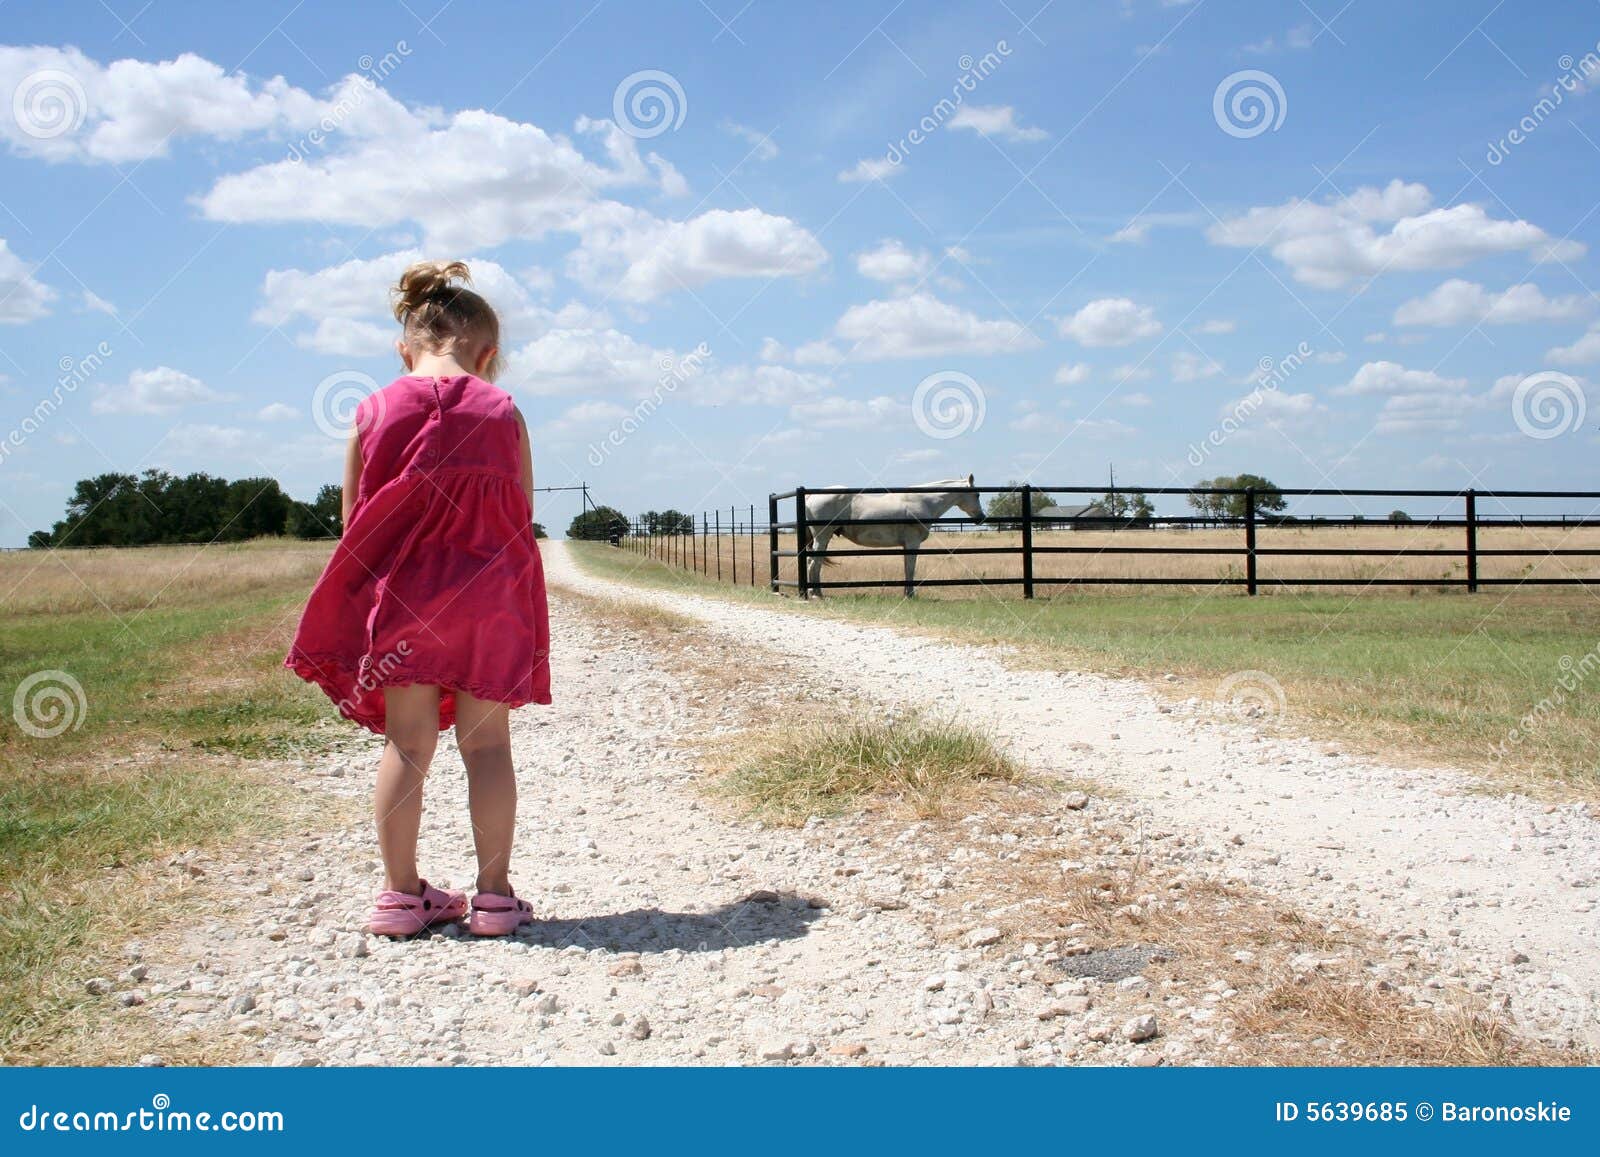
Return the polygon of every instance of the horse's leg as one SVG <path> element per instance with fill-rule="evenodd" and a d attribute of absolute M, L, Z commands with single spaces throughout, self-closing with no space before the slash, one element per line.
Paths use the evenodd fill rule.
<path fill-rule="evenodd" d="M 826 550 L 833 533 L 830 529 L 823 529 L 814 532 L 810 549 L 812 553 L 809 563 L 809 585 L 811 593 L 821 598 L 822 592 L 820 585 L 822 568 L 825 560 L 820 553 Z"/>
<path fill-rule="evenodd" d="M 905 594 L 909 598 L 915 597 L 915 590 L 914 579 L 918 548 L 919 544 L 908 544 L 904 548 Z"/>

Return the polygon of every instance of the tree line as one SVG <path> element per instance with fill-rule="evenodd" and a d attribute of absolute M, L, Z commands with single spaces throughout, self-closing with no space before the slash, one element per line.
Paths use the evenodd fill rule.
<path fill-rule="evenodd" d="M 139 474 L 109 473 L 77 481 L 63 517 L 49 530 L 34 531 L 27 541 L 32 548 L 131 546 L 245 541 L 261 537 L 290 537 L 304 540 L 338 538 L 342 533 L 342 486 L 326 483 L 311 502 L 298 501 L 284 492 L 275 478 L 257 477 L 231 481 L 201 472 L 178 476 L 155 468 Z M 534 522 L 535 536 L 545 538 L 544 526 Z"/>
<path fill-rule="evenodd" d="M 263 536 L 287 536 L 305 539 L 337 537 L 341 530 L 341 488 L 337 485 L 324 485 L 311 502 L 298 501 L 284 492 L 275 478 L 257 477 L 229 480 L 201 472 L 178 476 L 156 468 L 138 474 L 108 473 L 77 481 L 64 515 L 49 531 L 35 531 L 27 540 L 32 548 L 144 545 L 242 541 Z"/>

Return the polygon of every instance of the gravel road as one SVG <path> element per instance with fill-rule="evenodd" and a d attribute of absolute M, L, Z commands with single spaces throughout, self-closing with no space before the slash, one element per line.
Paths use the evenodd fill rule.
<path fill-rule="evenodd" d="M 1155 878 L 1219 877 L 1330 920 L 1360 921 L 1414 969 L 1414 991 L 1469 989 L 1502 1007 L 1530 1037 L 1600 1046 L 1600 921 L 1596 917 L 1600 831 L 1587 809 L 1482 794 L 1462 775 L 1383 767 L 1327 753 L 1311 742 L 1268 737 L 1199 703 L 1175 704 L 1137 682 L 1009 667 L 1004 649 L 964 646 L 865 626 L 598 580 L 576 569 L 561 544 L 549 544 L 556 707 L 518 710 L 511 723 L 521 788 L 515 880 L 542 918 L 513 940 L 475 941 L 452 930 L 399 944 L 360 932 L 378 872 L 367 826 L 280 840 L 252 855 L 186 858 L 218 890 L 215 911 L 170 944 L 128 947 L 130 965 L 106 994 L 185 1031 L 235 1035 L 246 1058 L 278 1064 L 1154 1064 L 1223 1061 L 1240 1048 L 1220 1011 L 1237 994 L 1226 975 L 1154 986 L 1138 973 L 1142 956 L 1075 958 L 1072 943 L 1023 941 L 969 885 L 989 867 L 1068 838 L 1096 841 L 1110 862 L 1136 847 Z M 967 817 L 972 838 L 956 851 L 934 826 L 865 815 L 768 830 L 706 802 L 690 735 L 717 735 L 804 695 L 824 700 L 842 692 L 879 705 L 943 711 L 989 728 L 1038 774 L 1091 778 L 1120 790 L 1085 810 Z M 736 703 L 686 687 L 668 660 L 560 589 L 655 604 L 705 622 L 695 646 L 737 654 L 759 673 Z M 434 883 L 469 886 L 473 870 L 464 777 L 447 736 L 430 782 L 420 861 Z M 366 745 L 307 763 L 300 787 L 366 798 L 377 750 Z"/>

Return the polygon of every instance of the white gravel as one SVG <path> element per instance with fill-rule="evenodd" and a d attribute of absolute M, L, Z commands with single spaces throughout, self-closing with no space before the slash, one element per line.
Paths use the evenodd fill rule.
<path fill-rule="evenodd" d="M 1427 1004 L 1430 989 L 1469 989 L 1506 1008 L 1529 1034 L 1599 1044 L 1595 900 L 1600 834 L 1584 809 L 1469 794 L 1465 777 L 1386 768 L 1325 754 L 1310 742 L 1276 740 L 1192 706 L 1173 708 L 1137 682 L 1007 667 L 1006 653 L 697 596 L 607 584 L 578 571 L 556 543 L 545 548 L 552 582 L 660 605 L 701 620 L 758 674 L 744 695 L 773 719 L 800 693 L 944 710 L 1001 735 L 1035 771 L 1089 778 L 1121 788 L 1119 799 L 1055 793 L 1044 816 L 1044 837 L 1012 835 L 1004 814 L 966 817 L 967 843 L 953 849 L 922 826 L 863 815 L 777 831 L 731 818 L 705 802 L 688 737 L 740 726 L 751 706 L 685 685 L 634 637 L 553 594 L 555 707 L 518 710 L 512 724 L 521 795 L 513 879 L 541 918 L 514 939 L 477 941 L 452 930 L 400 944 L 361 931 L 380 874 L 368 825 L 277 841 L 244 855 L 175 857 L 174 866 L 218 889 L 212 914 L 157 950 L 128 945 L 131 968 L 116 979 L 85 978 L 111 1002 L 138 993 L 117 1015 L 152 1015 L 179 1029 L 235 1037 L 248 1056 L 275 1064 L 1203 1064 L 1237 1051 L 1226 1009 L 1237 993 L 1224 974 L 1189 986 L 1143 979 L 1139 949 L 1109 948 L 1106 980 L 1073 976 L 1074 945 L 1012 939 L 1014 903 L 990 910 L 967 886 L 983 868 L 1070 837 L 1100 842 L 1107 867 L 1136 849 L 1151 875 L 1233 876 L 1328 920 L 1356 920 L 1389 936 L 1392 959 L 1367 968 Z M 433 883 L 468 887 L 473 871 L 464 777 L 448 736 L 429 784 L 420 862 Z M 371 742 L 307 766 L 301 787 L 368 799 L 376 748 Z"/>
<path fill-rule="evenodd" d="M 830 683 L 888 702 L 933 708 L 989 728 L 1032 766 L 1111 784 L 1143 802 L 1156 825 L 1201 835 L 1230 834 L 1216 852 L 1231 862 L 1234 878 L 1285 897 L 1304 910 L 1357 919 L 1391 939 L 1420 941 L 1438 962 L 1439 979 L 1503 995 L 1518 1026 L 1543 1040 L 1600 1045 L 1600 832 L 1592 806 L 1552 805 L 1517 796 L 1485 794 L 1484 784 L 1463 773 L 1395 768 L 1327 751 L 1314 741 L 1272 737 L 1205 702 L 1171 703 L 1140 682 L 1069 671 L 1054 673 L 1007 665 L 1007 648 L 956 645 L 886 628 L 824 619 L 680 593 L 606 583 L 578 570 L 559 543 L 546 553 L 551 579 L 587 590 L 623 593 L 705 621 L 734 645 L 756 644 L 824 670 Z"/>

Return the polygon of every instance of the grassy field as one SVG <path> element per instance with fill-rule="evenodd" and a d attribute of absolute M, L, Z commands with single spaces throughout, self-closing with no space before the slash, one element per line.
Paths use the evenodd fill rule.
<path fill-rule="evenodd" d="M 300 605 L 329 552 L 328 545 L 265 542 L 232 546 L 0 554 L 0 684 L 6 716 L 0 730 L 0 920 L 0 1060 L 101 1062 L 133 1060 L 149 1042 L 119 1014 L 115 1033 L 106 1032 L 104 1005 L 84 993 L 84 977 L 124 966 L 108 956 L 117 941 L 160 927 L 180 889 L 158 870 L 165 856 L 292 823 L 306 804 L 288 799 L 264 760 L 311 752 L 342 736 L 321 695 L 278 669 Z M 20 705 L 13 697 L 31 681 Z"/>
<path fill-rule="evenodd" d="M 1460 580 L 1466 576 L 1466 558 L 1399 553 L 1423 550 L 1464 551 L 1464 530 L 1381 525 L 1361 528 L 1264 528 L 1257 533 L 1258 550 L 1335 549 L 1373 552 L 1365 557 L 1259 555 L 1258 576 L 1264 583 L 1274 578 L 1327 578 L 1350 584 L 1321 589 L 1327 593 L 1353 593 L 1374 579 Z M 1239 553 L 1140 556 L 1102 552 L 1115 548 L 1141 547 L 1238 552 L 1243 546 L 1242 530 L 1040 532 L 1034 536 L 1037 593 L 1048 594 L 1070 589 L 1049 579 L 1161 578 L 1193 580 L 1197 589 L 1244 576 L 1245 561 Z M 1478 530 L 1478 550 L 1534 550 L 1532 556 L 1480 556 L 1478 570 L 1481 579 L 1600 578 L 1600 557 L 1551 555 L 1551 549 L 1600 549 L 1600 529 L 1521 529 L 1497 527 Z M 1022 576 L 1020 554 L 962 555 L 947 552 L 964 548 L 1020 549 L 1020 532 L 974 531 L 933 535 L 921 551 L 917 572 L 919 579 L 977 578 L 1017 580 Z M 756 536 L 753 560 L 749 536 L 714 535 L 694 538 L 661 538 L 651 541 L 652 557 L 686 566 L 725 581 L 749 586 L 753 569 L 759 586 L 767 579 L 769 543 L 765 535 Z M 823 581 L 903 580 L 903 565 L 899 552 L 885 551 L 876 556 L 834 559 L 826 566 Z M 975 592 L 959 587 L 929 587 L 921 593 L 930 598 L 969 599 Z M 993 597 L 1021 598 L 1021 583 L 990 588 Z M 782 559 L 783 578 L 794 581 L 796 559 Z M 793 534 L 780 536 L 780 550 L 795 550 Z M 858 549 L 836 536 L 829 550 Z M 1129 593 L 1119 585 L 1109 585 L 1105 591 Z M 1066 547 L 1074 553 L 1047 553 Z"/>
<path fill-rule="evenodd" d="M 1538 592 L 1488 589 L 1481 594 L 1370 590 L 1358 595 L 1290 593 L 1250 599 L 1224 588 L 1199 592 L 1092 588 L 1024 602 L 969 589 L 965 597 L 907 600 L 894 595 L 835 596 L 806 603 L 756 590 L 731 588 L 605 545 L 575 543 L 574 556 L 597 575 L 787 606 L 810 614 L 840 616 L 942 633 L 961 639 L 1015 644 L 1024 663 L 1156 678 L 1161 689 L 1212 699 L 1227 676 L 1241 671 L 1264 672 L 1281 685 L 1289 723 L 1370 753 L 1443 761 L 1494 774 L 1496 784 L 1525 790 L 1600 798 L 1600 686 L 1586 686 L 1580 675 L 1600 660 L 1583 658 L 1600 644 L 1600 598 L 1580 590 Z"/>

